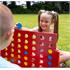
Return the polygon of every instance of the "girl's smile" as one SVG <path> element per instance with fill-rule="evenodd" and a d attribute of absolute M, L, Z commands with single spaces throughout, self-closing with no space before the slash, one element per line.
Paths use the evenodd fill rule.
<path fill-rule="evenodd" d="M 40 26 L 44 32 L 45 31 L 48 30 L 49 26 L 50 28 L 51 20 L 51 15 L 50 15 L 46 13 L 42 13 L 40 16 Z"/>

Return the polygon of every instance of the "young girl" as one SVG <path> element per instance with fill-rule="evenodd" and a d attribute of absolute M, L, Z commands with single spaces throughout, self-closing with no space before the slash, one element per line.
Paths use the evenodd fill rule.
<path fill-rule="evenodd" d="M 32 31 L 46 32 L 49 32 L 54 33 L 52 32 L 57 33 L 57 38 L 58 36 L 58 13 L 57 13 L 53 11 L 49 11 L 41 10 L 39 11 L 38 20 L 38 27 L 33 28 Z M 61 63 L 67 60 L 70 60 L 70 52 L 66 52 L 58 49 L 56 50 L 60 53 L 59 62 Z"/>
<path fill-rule="evenodd" d="M 5 6 L 1 4 L 0 5 L 0 50 L 4 49 L 6 47 L 10 44 L 12 36 L 13 36 L 13 29 L 12 31 L 13 25 L 13 17 L 11 11 L 9 10 L 10 9 Z M 0 68 L 21 68 L 18 66 L 19 65 L 13 64 L 7 61 L 3 58 L 0 56 Z M 1 54 L 0 53 L 0 55 L 1 55 Z"/>

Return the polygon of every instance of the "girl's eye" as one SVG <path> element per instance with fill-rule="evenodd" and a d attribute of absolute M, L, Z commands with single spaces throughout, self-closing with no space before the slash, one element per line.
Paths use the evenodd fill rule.
<path fill-rule="evenodd" d="M 48 21 L 45 21 L 45 23 L 48 23 Z"/>
<path fill-rule="evenodd" d="M 43 20 L 40 21 L 43 22 Z"/>

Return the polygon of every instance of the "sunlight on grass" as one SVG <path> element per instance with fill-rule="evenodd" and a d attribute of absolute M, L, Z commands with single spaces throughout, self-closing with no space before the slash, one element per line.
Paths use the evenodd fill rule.
<path fill-rule="evenodd" d="M 69 37 L 70 33 L 70 30 L 69 32 L 70 28 L 70 15 L 69 14 L 65 15 L 63 14 L 59 16 L 59 39 L 58 44 L 60 49 L 63 50 L 70 51 L 70 35 Z"/>
<path fill-rule="evenodd" d="M 17 22 L 21 22 L 23 26 L 23 27 L 33 28 L 34 27 L 37 26 L 37 15 L 34 14 L 22 14 L 22 15 L 16 15 L 14 17 L 15 20 L 14 21 L 16 24 Z M 16 19 L 15 19 L 16 18 Z"/>

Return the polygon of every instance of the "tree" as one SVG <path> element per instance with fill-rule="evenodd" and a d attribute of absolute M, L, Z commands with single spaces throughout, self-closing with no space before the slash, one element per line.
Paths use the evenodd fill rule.
<path fill-rule="evenodd" d="M 26 1 L 27 10 L 28 8 L 29 10 L 31 6 L 31 2 L 30 1 Z"/>
<path fill-rule="evenodd" d="M 3 4 L 7 6 L 7 1 L 3 1 Z"/>
<path fill-rule="evenodd" d="M 61 2 L 61 5 L 62 13 L 68 13 L 69 11 L 69 3 L 67 2 Z"/>

